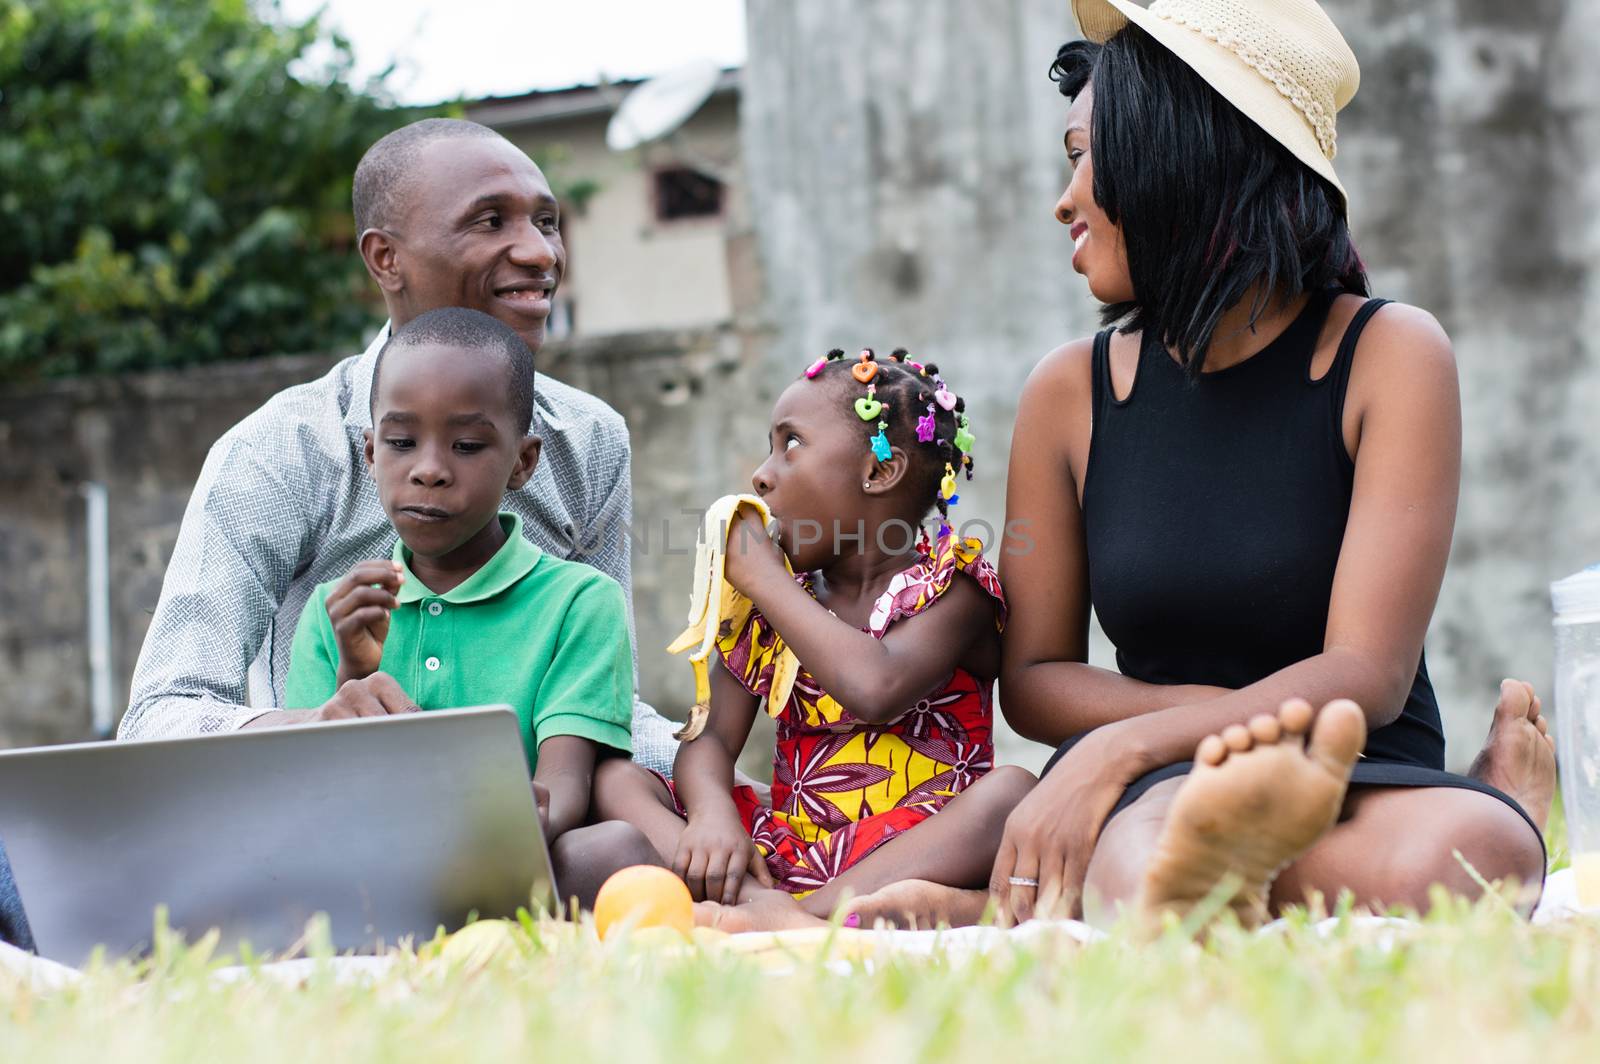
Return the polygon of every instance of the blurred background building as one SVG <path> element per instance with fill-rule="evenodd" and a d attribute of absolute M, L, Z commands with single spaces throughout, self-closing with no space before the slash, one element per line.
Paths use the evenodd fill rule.
<path fill-rule="evenodd" d="M 978 478 L 962 491 L 961 519 L 999 527 L 1014 403 L 1033 364 L 1057 344 L 1095 329 L 1095 307 L 1069 265 L 1070 244 L 1050 213 L 1067 175 L 1060 139 L 1065 104 L 1045 75 L 1058 45 L 1074 33 L 1066 0 L 807 0 L 747 0 L 748 58 L 672 136 L 623 153 L 605 148 L 606 123 L 627 82 L 481 99 L 465 108 L 539 157 L 564 197 L 571 264 L 543 369 L 603 397 L 627 417 L 634 442 L 636 602 L 644 697 L 677 716 L 693 693 L 688 667 L 660 652 L 682 624 L 697 506 L 743 485 L 766 451 L 766 416 L 779 389 L 827 347 L 902 346 L 939 363 L 973 410 Z M 1324 0 L 1363 63 L 1363 88 L 1341 117 L 1338 167 L 1351 194 L 1354 229 L 1378 293 L 1433 310 L 1456 341 L 1466 415 L 1464 488 L 1452 562 L 1427 646 L 1456 762 L 1470 758 L 1487 725 L 1498 679 L 1511 673 L 1550 686 L 1548 582 L 1600 557 L 1600 176 L 1600 71 L 1588 57 L 1600 39 L 1600 6 L 1589 0 L 1533 0 L 1513 5 L 1474 0 Z M 277 389 L 319 374 L 341 351 L 156 372 L 14 383 L 0 391 L 0 666 L 9 681 L 0 712 L 0 744 L 80 739 L 92 733 L 87 569 L 92 546 L 83 483 L 107 486 L 109 684 L 120 706 L 189 489 L 210 441 Z M 1046 751 L 1009 739 L 1004 758 L 1037 767 Z"/>

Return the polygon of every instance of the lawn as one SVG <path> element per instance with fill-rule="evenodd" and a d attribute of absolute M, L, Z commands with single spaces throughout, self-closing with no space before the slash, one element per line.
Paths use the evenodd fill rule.
<path fill-rule="evenodd" d="M 393 953 L 386 972 L 343 977 L 314 925 L 295 970 L 221 969 L 237 959 L 214 957 L 208 941 L 189 945 L 158 929 L 156 951 L 144 962 L 94 962 L 79 983 L 54 991 L 31 990 L 0 967 L 0 1061 L 458 1061 L 734 1061 L 764 1064 L 846 1061 L 1005 1064 L 1039 1059 L 1215 1061 L 1600 1061 L 1600 916 L 1531 926 L 1496 895 L 1473 905 L 1440 897 L 1434 912 L 1420 922 L 1384 923 L 1345 914 L 1319 924 L 1305 912 L 1255 935 L 1224 925 L 1199 945 L 1176 926 L 1153 942 L 1122 929 L 1086 945 L 1062 931 L 1016 937 L 982 953 L 959 931 L 941 944 L 916 935 L 917 954 L 887 934 L 840 931 L 784 942 L 699 932 L 693 944 L 659 929 L 600 942 L 591 923 L 503 922 Z M 1559 801 L 1548 832 L 1553 867 L 1567 864 Z"/>
<path fill-rule="evenodd" d="M 690 945 L 628 939 L 599 942 L 588 927 L 511 924 L 494 948 L 461 951 L 432 944 L 403 955 L 385 975 L 342 983 L 315 944 L 303 971 L 290 981 L 259 972 L 220 982 L 207 948 L 164 940 L 150 961 L 93 966 L 81 984 L 44 994 L 0 979 L 0 1058 L 8 1061 L 195 1060 L 454 1060 L 957 1061 L 1138 1058 L 1204 1061 L 1487 1060 L 1600 1061 L 1600 919 L 1530 927 L 1493 898 L 1476 906 L 1447 904 L 1419 925 L 1396 930 L 1348 920 L 1320 930 L 1308 919 L 1292 920 L 1282 932 L 1252 935 L 1224 928 L 1201 947 L 1175 933 L 1149 944 L 1122 933 L 1086 946 L 1054 934 L 982 954 L 911 956 L 885 949 L 873 932 L 839 933 L 827 942 L 752 951 L 709 937 Z"/>

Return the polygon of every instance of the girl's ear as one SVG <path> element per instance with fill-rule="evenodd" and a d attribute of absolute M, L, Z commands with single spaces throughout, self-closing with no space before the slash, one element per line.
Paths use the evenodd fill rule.
<path fill-rule="evenodd" d="M 364 445 L 363 452 L 366 469 L 369 476 L 373 475 L 373 468 L 375 459 L 374 446 L 374 433 L 372 429 L 367 429 L 363 431 L 364 439 Z"/>
<path fill-rule="evenodd" d="M 881 495 L 893 490 L 908 474 L 910 461 L 904 450 L 898 447 L 891 447 L 891 456 L 888 460 L 878 461 L 869 451 L 864 460 L 862 481 L 864 492 L 873 495 Z"/>
<path fill-rule="evenodd" d="M 526 485 L 536 468 L 541 454 L 542 446 L 542 438 L 536 435 L 531 435 L 524 438 L 519 445 L 518 450 L 517 462 L 512 471 L 507 483 L 507 490 L 517 490 Z"/>

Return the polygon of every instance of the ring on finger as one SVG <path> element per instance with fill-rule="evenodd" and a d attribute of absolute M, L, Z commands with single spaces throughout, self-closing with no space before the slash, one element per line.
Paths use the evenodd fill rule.
<path fill-rule="evenodd" d="M 1010 885 L 1014 886 L 1036 888 L 1040 886 L 1040 881 L 1034 877 L 1010 875 L 1007 880 Z"/>

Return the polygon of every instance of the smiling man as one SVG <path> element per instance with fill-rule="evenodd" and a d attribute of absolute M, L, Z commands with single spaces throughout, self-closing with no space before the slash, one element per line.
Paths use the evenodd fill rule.
<path fill-rule="evenodd" d="M 481 310 L 513 328 L 537 354 L 567 258 L 559 230 L 559 207 L 541 170 L 521 150 L 487 127 L 461 120 L 429 119 L 398 129 L 371 146 L 356 170 L 353 199 L 360 254 L 383 295 L 390 320 L 364 354 L 343 360 L 318 381 L 285 390 L 225 434 L 210 451 L 185 515 L 133 681 L 131 703 L 118 731 L 121 738 L 169 737 L 413 710 L 397 685 L 368 682 L 310 710 L 280 710 L 295 622 L 316 584 L 343 575 L 359 559 L 387 556 L 395 537 L 363 465 L 363 432 L 371 426 L 367 400 L 377 355 L 392 330 L 433 309 L 458 306 Z M 526 538 L 554 557 L 585 562 L 617 580 L 629 596 L 631 639 L 630 454 L 625 422 L 601 400 L 539 374 L 530 432 L 542 438 L 542 458 L 529 484 L 506 494 L 504 508 L 520 517 Z M 636 761 L 667 773 L 675 753 L 671 724 L 634 697 L 633 742 Z"/>

